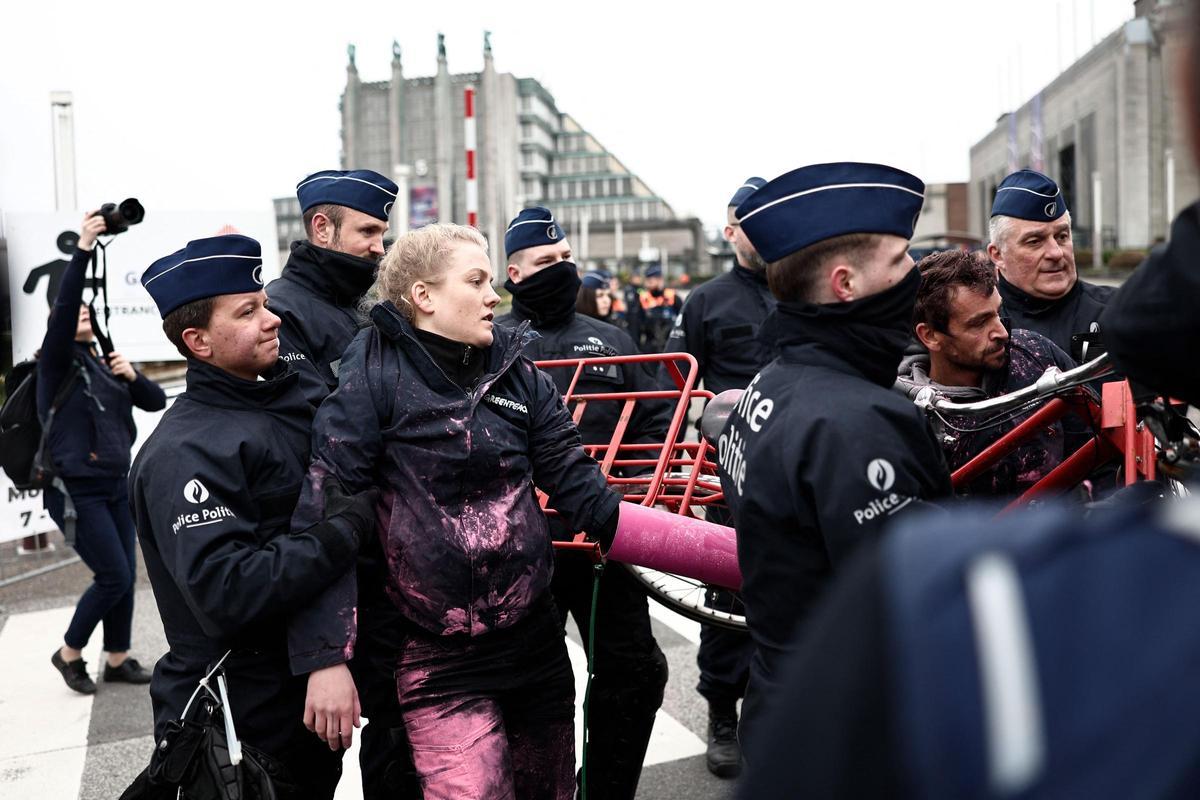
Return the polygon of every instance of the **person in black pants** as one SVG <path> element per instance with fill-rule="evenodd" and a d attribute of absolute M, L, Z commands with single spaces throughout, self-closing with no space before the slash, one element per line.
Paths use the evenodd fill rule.
<path fill-rule="evenodd" d="M 398 186 L 382 175 L 369 170 L 338 171 L 326 170 L 307 176 L 296 186 L 307 240 L 294 242 L 280 278 L 266 286 L 271 310 L 280 317 L 280 358 L 299 373 L 301 390 L 314 409 L 337 388 L 342 355 L 364 322 L 357 307 L 374 280 Z M 368 724 L 362 730 L 359 760 L 364 800 L 403 800 L 420 797 L 396 698 L 393 664 L 402 642 L 395 634 L 399 627 L 398 613 L 384 593 L 386 569 L 380 544 L 371 539 L 359 553 L 358 639 L 355 658 L 349 665 Z M 350 712 L 351 698 L 327 691 L 333 670 L 314 670 L 309 679 L 308 707 L 315 713 L 336 716 Z"/>
<path fill-rule="evenodd" d="M 727 205 L 727 223 L 722 233 L 734 251 L 735 263 L 730 271 L 692 290 L 668 337 L 665 352 L 688 352 L 695 357 L 705 389 L 716 395 L 730 389 L 744 389 L 772 356 L 769 345 L 758 338 L 759 330 L 777 303 L 767 284 L 765 263 L 742 230 L 733 210 L 767 182 L 758 177 L 749 177 L 735 192 Z M 697 689 L 709 704 L 709 723 L 706 764 L 710 772 L 724 779 L 740 774 L 741 756 L 736 734 L 738 722 L 737 703 L 744 697 L 754 648 L 750 634 L 705 625 L 701 630 L 697 661 L 700 674 Z M 705 602 L 710 608 L 745 614 L 740 599 L 727 590 L 709 586 Z M 707 520 L 732 527 L 732 517 L 725 507 L 708 506 L 706 516 Z"/>
<path fill-rule="evenodd" d="M 73 547 L 95 575 L 93 582 L 80 599 L 61 646 L 50 658 L 71 690 L 89 695 L 97 689 L 81 655 L 96 626 L 102 622 L 107 663 L 103 675 L 105 682 L 149 683 L 151 675 L 129 656 L 136 570 L 135 529 L 128 505 L 126 477 L 130 466 L 130 449 L 136 437 L 132 406 L 154 412 L 166 407 L 164 390 L 135 370 L 125 358 L 116 351 L 101 359 L 93 348 L 89 309 L 82 304 L 86 268 L 97 236 L 105 231 L 104 219 L 93 211 L 85 217 L 75 253 L 62 279 L 38 360 L 37 409 L 44 422 L 63 383 L 69 380 L 77 383 L 56 411 L 46 444 L 58 479 L 44 494 L 45 505 L 55 523 L 71 538 L 68 510 L 76 515 Z"/>
<path fill-rule="evenodd" d="M 130 498 L 147 571 L 170 650 L 157 662 L 150 687 L 156 747 L 162 748 L 204 676 L 220 661 L 227 676 L 230 711 L 239 740 L 278 761 L 284 779 L 298 787 L 291 800 L 330 800 L 341 774 L 341 752 L 326 745 L 305 726 L 307 675 L 292 675 L 287 662 L 288 618 L 351 565 L 373 526 L 374 492 L 348 497 L 331 483 L 322 486 L 326 513 L 312 525 L 293 531 L 289 527 L 308 462 L 311 412 L 296 371 L 279 357 L 279 318 L 267 308 L 261 278 L 261 245 L 249 237 L 231 234 L 190 241 L 184 248 L 152 263 L 141 279 L 162 315 L 164 334 L 187 359 L 186 387 L 142 446 L 130 472 Z M 345 724 L 346 747 L 353 727 Z"/>
<path fill-rule="evenodd" d="M 645 755 L 668 677 L 667 661 L 653 636 L 645 592 L 625 568 L 615 564 L 603 572 L 596 608 L 594 680 L 590 696 L 588 797 L 621 800 L 635 796 Z M 497 324 L 515 329 L 527 322 L 539 335 L 524 345 L 522 353 L 533 361 L 633 355 L 638 351 L 627 333 L 576 310 L 581 282 L 571 258 L 571 245 L 547 208 L 526 208 L 511 223 L 505 237 L 508 280 L 504 286 L 514 298 L 512 312 L 496 319 Z M 551 587 L 563 624 L 569 611 L 574 618 L 587 647 L 592 610 L 593 567 L 590 560 L 578 553 L 564 553 L 557 558 Z M 576 393 L 648 391 L 656 388 L 654 374 L 640 364 L 589 365 L 574 383 Z M 668 401 L 646 401 L 635 404 L 623 442 L 630 444 L 660 443 L 665 441 L 673 407 Z M 623 406 L 614 402 L 590 402 L 578 423 L 584 445 L 610 442 Z M 546 370 L 560 393 L 566 393 L 574 375 L 574 368 Z M 571 532 L 560 518 L 551 519 L 551 534 L 557 539 L 570 539 Z M 640 456 L 654 458 L 657 450 Z"/>

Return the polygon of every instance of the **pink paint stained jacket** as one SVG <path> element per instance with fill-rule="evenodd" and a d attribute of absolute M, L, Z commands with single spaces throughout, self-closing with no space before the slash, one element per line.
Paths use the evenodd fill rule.
<path fill-rule="evenodd" d="M 331 472 L 351 491 L 379 486 L 378 529 L 388 566 L 387 593 L 407 620 L 431 635 L 481 634 L 508 627 L 523 619 L 548 591 L 553 569 L 553 552 L 547 520 L 534 489 L 542 489 L 573 530 L 598 531 L 616 512 L 619 496 L 610 489 L 596 462 L 583 452 L 576 427 L 551 379 L 520 353 L 532 335 L 525 324 L 513 332 L 496 325 L 483 376 L 470 391 L 460 388 L 438 367 L 394 306 L 386 301 L 372 310 L 372 326 L 359 333 L 342 358 L 338 389 L 321 405 L 314 422 L 311 468 L 293 519 L 292 531 L 302 531 L 322 517 L 320 483 Z M 289 636 L 293 672 L 301 673 L 349 660 L 354 646 L 356 589 L 351 571 L 293 619 Z"/>

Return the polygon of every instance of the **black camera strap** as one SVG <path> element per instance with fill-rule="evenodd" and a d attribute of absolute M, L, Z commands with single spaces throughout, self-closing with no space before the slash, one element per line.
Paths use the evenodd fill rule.
<path fill-rule="evenodd" d="M 97 240 L 90 260 L 92 296 L 88 303 L 90 322 L 94 336 L 101 346 L 102 353 L 105 358 L 114 351 L 113 342 L 108 333 L 111 312 L 108 302 L 107 277 L 107 262 L 106 245 Z M 103 312 L 103 327 L 101 327 L 95 305 L 96 298 L 101 297 Z"/>

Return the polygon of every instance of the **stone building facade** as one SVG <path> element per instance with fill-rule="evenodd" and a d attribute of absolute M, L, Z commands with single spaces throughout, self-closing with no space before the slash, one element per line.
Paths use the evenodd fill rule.
<path fill-rule="evenodd" d="M 1171 73 L 1182 41 L 1183 5 L 1169 0 L 1137 0 L 1133 18 L 1107 36 L 1018 109 L 1001 116 L 994 129 L 971 148 L 968 204 L 969 230 L 985 238 L 992 199 L 999 181 L 1014 168 L 1037 168 L 1059 181 L 1071 211 L 1077 247 L 1093 247 L 1097 240 L 1095 220 L 1099 211 L 1099 241 L 1103 249 L 1143 249 L 1166 237 L 1173 217 L 1200 194 L 1200 184 L 1185 141 Z"/>
<path fill-rule="evenodd" d="M 439 33 L 437 71 L 433 77 L 406 77 L 399 47 L 394 44 L 390 80 L 362 81 L 352 47 L 341 104 L 343 169 L 371 169 L 394 178 L 409 195 L 409 205 L 393 210 L 392 231 L 437 221 L 467 222 L 464 89 L 475 87 L 478 179 L 478 226 L 489 241 L 497 276 L 504 274 L 503 236 L 508 221 L 526 206 L 547 205 L 566 229 L 580 265 L 625 270 L 636 269 L 642 259 L 666 260 L 669 272 L 711 273 L 712 265 L 700 220 L 678 218 L 670 205 L 593 136 L 576 118 L 560 110 L 554 97 L 538 80 L 496 71 L 488 35 L 484 37 L 484 66 L 481 72 L 451 74 L 444 39 Z M 281 251 L 304 234 L 295 197 L 275 200 Z"/>

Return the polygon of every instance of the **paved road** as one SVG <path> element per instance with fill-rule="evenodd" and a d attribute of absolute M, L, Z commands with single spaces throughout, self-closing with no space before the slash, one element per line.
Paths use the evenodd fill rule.
<path fill-rule="evenodd" d="M 77 797 L 83 800 L 113 800 L 147 762 L 152 745 L 150 703 L 145 687 L 101 684 L 95 697 L 80 696 L 67 690 L 48 661 L 69 621 L 74 599 L 90 579 L 85 567 L 76 565 L 0 589 L 0 731 L 0 797 L 28 800 L 57 800 Z M 699 627 L 652 603 L 654 632 L 670 663 L 671 677 L 646 761 L 638 797 L 645 800 L 715 800 L 732 797 L 733 784 L 713 778 L 705 769 L 703 755 L 706 719 L 704 703 L 694 691 Z M 142 572 L 135 608 L 134 655 L 150 666 L 165 650 L 165 641 L 157 611 Z M 338 800 L 358 799 L 356 760 L 349 757 L 347 774 L 339 788 Z M 585 656 L 573 629 L 568 642 L 582 699 L 581 670 Z M 98 632 L 84 656 L 94 674 L 102 663 Z"/>

